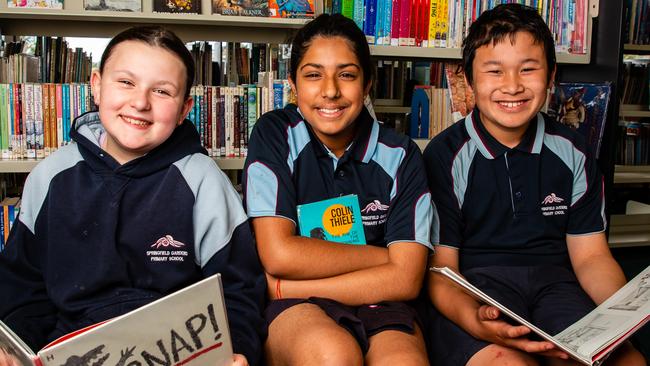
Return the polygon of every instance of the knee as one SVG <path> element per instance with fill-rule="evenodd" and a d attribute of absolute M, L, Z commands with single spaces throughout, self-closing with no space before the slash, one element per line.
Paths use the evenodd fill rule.
<path fill-rule="evenodd" d="M 467 366 L 498 366 L 502 365 L 517 366 L 538 366 L 541 364 L 533 357 L 526 353 L 505 347 L 499 346 L 493 344 L 483 349 L 477 353 L 468 361 Z"/>
<path fill-rule="evenodd" d="M 342 342 L 324 342 L 312 348 L 311 352 L 304 358 L 304 362 L 297 362 L 296 365 L 311 365 L 334 366 L 346 365 L 357 366 L 363 366 L 363 356 L 360 348 L 355 342 L 351 344 Z"/>

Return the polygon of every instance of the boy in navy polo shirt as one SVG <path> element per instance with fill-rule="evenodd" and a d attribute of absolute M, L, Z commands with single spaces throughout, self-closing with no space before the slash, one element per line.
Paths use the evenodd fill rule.
<path fill-rule="evenodd" d="M 266 114 L 259 119 L 250 139 L 249 152 L 244 171 L 245 208 L 252 221 L 261 260 L 266 272 L 272 302 L 265 312 L 270 332 L 266 344 L 267 365 L 358 365 L 367 364 L 422 365 L 427 363 L 426 347 L 414 311 L 404 301 L 417 297 L 422 284 L 430 247 L 429 234 L 432 213 L 430 196 L 420 152 L 409 138 L 381 125 L 371 117 L 363 104 L 372 84 L 371 58 L 365 36 L 353 21 L 338 14 L 323 14 L 298 31 L 292 44 L 290 80 L 298 103 Z M 367 245 L 349 245 L 300 236 L 297 206 L 349 194 L 358 195 Z"/>
<path fill-rule="evenodd" d="M 429 263 L 434 266 L 447 266 L 461 273 L 479 288 L 550 334 L 555 334 L 576 321 L 620 288 L 626 281 L 620 268 L 611 255 L 606 242 L 602 178 L 580 135 L 540 113 L 555 72 L 555 55 L 552 35 L 535 9 L 509 3 L 483 13 L 472 25 L 463 45 L 463 66 L 467 80 L 475 96 L 476 108 L 472 113 L 436 137 L 425 150 L 424 157 L 439 228 L 439 236 L 432 239 L 437 251 Z M 436 309 L 432 309 L 430 329 L 431 345 L 430 356 L 436 365 L 498 365 L 575 364 L 568 356 L 549 343 L 528 339 L 528 327 L 512 325 L 503 320 L 496 308 L 480 304 L 441 276 L 430 274 L 428 287 L 430 298 Z M 645 363 L 639 352 L 626 343 L 607 361 L 612 365 L 641 365 Z"/>

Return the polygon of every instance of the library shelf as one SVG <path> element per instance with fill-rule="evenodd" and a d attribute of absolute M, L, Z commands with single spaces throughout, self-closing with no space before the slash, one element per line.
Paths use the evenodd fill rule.
<path fill-rule="evenodd" d="M 643 183 L 650 183 L 650 165 L 615 165 L 614 182 L 616 184 Z"/>
<path fill-rule="evenodd" d="M 650 246 L 650 232 L 648 229 L 650 226 L 650 214 L 621 214 L 619 215 L 611 215 L 610 220 L 610 228 L 608 240 L 609 246 L 613 248 L 629 247 Z"/>

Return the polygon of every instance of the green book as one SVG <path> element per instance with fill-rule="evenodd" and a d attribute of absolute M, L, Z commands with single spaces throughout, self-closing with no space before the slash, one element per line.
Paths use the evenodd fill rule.
<path fill-rule="evenodd" d="M 311 203 L 297 206 L 298 222 L 301 236 L 343 243 L 361 245 L 366 244 L 360 209 L 357 195 L 352 194 L 333 198 Z"/>

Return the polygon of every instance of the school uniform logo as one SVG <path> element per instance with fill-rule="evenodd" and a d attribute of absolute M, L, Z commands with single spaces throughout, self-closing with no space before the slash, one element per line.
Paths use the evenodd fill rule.
<path fill-rule="evenodd" d="M 565 204 L 561 204 L 566 200 L 553 193 L 549 193 L 544 199 L 541 203 L 542 207 L 541 208 L 542 214 L 545 216 L 550 216 L 565 215 L 569 207 Z"/>
<path fill-rule="evenodd" d="M 381 203 L 379 200 L 374 200 L 369 203 L 361 210 L 362 216 L 362 221 L 364 226 L 377 226 L 385 223 L 387 219 L 387 213 L 389 206 Z"/>
<path fill-rule="evenodd" d="M 184 262 L 188 254 L 187 250 L 180 249 L 185 247 L 185 244 L 176 240 L 170 235 L 164 235 L 149 247 L 155 250 L 149 250 L 145 253 L 151 262 Z"/>

